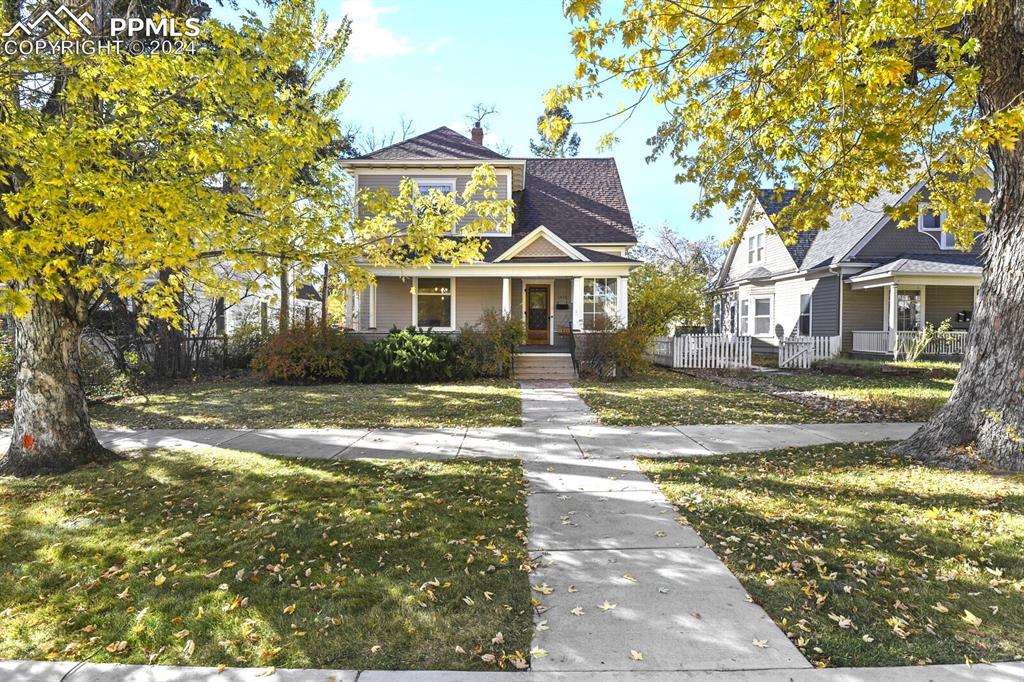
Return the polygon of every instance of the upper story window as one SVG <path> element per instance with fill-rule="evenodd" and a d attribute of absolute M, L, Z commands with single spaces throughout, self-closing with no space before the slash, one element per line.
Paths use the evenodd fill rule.
<path fill-rule="evenodd" d="M 761 263 L 764 258 L 764 233 L 760 233 L 756 235 L 752 235 L 747 238 L 748 260 L 748 264 Z"/>
<path fill-rule="evenodd" d="M 927 210 L 927 204 L 923 205 L 924 210 L 918 217 L 918 231 L 928 235 L 937 243 L 941 250 L 951 250 L 956 248 L 955 236 L 944 229 L 946 221 L 946 212 L 937 213 Z"/>
<path fill-rule="evenodd" d="M 455 179 L 415 179 L 420 195 L 427 195 L 434 190 L 441 192 L 443 194 L 449 194 L 455 192 Z"/>

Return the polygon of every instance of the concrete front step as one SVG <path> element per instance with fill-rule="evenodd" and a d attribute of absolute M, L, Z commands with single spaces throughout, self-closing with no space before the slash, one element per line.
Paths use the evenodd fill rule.
<path fill-rule="evenodd" d="M 520 353 L 515 356 L 515 379 L 522 381 L 573 381 L 576 377 L 575 369 L 573 365 L 571 355 L 567 353 Z"/>

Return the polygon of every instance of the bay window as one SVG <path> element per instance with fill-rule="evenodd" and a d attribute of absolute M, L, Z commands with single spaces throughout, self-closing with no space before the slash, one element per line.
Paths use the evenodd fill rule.
<path fill-rule="evenodd" d="M 745 299 L 741 301 L 740 308 L 740 317 L 739 334 L 744 336 L 749 334 L 749 301 Z"/>
<path fill-rule="evenodd" d="M 583 329 L 588 330 L 604 330 L 614 326 L 618 316 L 617 278 L 583 278 Z"/>
<path fill-rule="evenodd" d="M 414 291 L 415 317 L 415 325 L 422 328 L 452 328 L 454 316 L 454 295 L 453 280 L 449 278 L 417 278 Z"/>
<path fill-rule="evenodd" d="M 800 297 L 800 309 L 798 325 L 798 333 L 802 336 L 811 336 L 811 309 L 812 303 L 810 294 L 802 294 Z"/>

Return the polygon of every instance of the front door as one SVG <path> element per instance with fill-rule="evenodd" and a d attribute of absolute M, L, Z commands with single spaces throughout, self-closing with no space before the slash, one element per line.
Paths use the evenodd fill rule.
<path fill-rule="evenodd" d="M 549 326 L 550 322 L 549 303 L 549 287 L 545 285 L 528 285 L 526 290 L 527 308 L 527 343 L 533 345 L 545 345 L 549 343 Z"/>

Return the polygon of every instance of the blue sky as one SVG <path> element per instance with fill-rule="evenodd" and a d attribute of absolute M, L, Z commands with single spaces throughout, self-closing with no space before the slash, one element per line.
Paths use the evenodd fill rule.
<path fill-rule="evenodd" d="M 347 14 L 353 21 L 353 36 L 340 74 L 351 83 L 351 92 L 340 113 L 342 119 L 380 132 L 398 129 L 402 115 L 413 122 L 416 134 L 444 125 L 466 132 L 471 124 L 467 118 L 476 102 L 495 106 L 499 112 L 486 120 L 488 141 L 510 146 L 514 155 L 529 155 L 528 140 L 537 136 L 536 119 L 542 109 L 542 94 L 551 87 L 571 80 L 575 67 L 569 43 L 570 23 L 563 17 L 559 0 L 521 0 L 514 2 L 446 0 L 320 0 L 320 8 L 334 18 Z M 674 183 L 674 167 L 666 159 L 647 165 L 647 140 L 665 111 L 648 102 L 617 132 L 620 140 L 611 151 L 596 152 L 595 143 L 614 123 L 574 126 L 582 139 L 579 156 L 615 156 L 634 221 L 653 231 L 665 224 L 690 239 L 712 234 L 723 239 L 729 235 L 728 210 L 718 211 L 715 217 L 698 223 L 689 216 L 698 188 Z M 631 101 L 628 93 L 615 87 L 602 99 L 573 107 L 576 121 L 596 119 Z"/>

